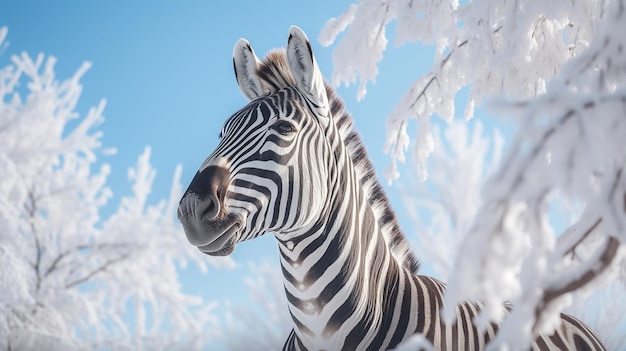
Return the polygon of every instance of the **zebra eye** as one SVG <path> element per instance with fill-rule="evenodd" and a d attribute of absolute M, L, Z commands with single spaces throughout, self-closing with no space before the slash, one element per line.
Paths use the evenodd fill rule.
<path fill-rule="evenodd" d="M 287 135 L 293 132 L 295 132 L 295 127 L 290 123 L 285 121 L 281 121 L 273 125 L 273 128 L 279 132 L 280 134 Z"/>

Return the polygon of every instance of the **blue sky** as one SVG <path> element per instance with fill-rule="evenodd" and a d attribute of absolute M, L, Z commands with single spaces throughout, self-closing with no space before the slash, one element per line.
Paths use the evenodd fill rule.
<path fill-rule="evenodd" d="M 341 15 L 353 1 L 349 0 L 299 2 L 293 1 L 114 1 L 25 1 L 5 1 L 0 4 L 0 26 L 8 26 L 8 47 L 0 48 L 0 68 L 8 65 L 11 55 L 26 52 L 32 56 L 42 53 L 57 57 L 56 72 L 58 80 L 68 79 L 86 60 L 94 64 L 81 81 L 84 88 L 77 110 L 83 117 L 89 108 L 106 98 L 105 121 L 101 127 L 104 147 L 116 147 L 119 153 L 111 156 L 101 156 L 99 161 L 111 164 L 112 170 L 108 183 L 116 196 L 110 201 L 110 208 L 116 208 L 121 196 L 131 192 L 127 172 L 147 144 L 152 147 L 151 163 L 158 171 L 150 199 L 153 203 L 168 196 L 173 173 L 177 164 L 182 164 L 184 187 L 190 181 L 199 166 L 217 143 L 219 130 L 224 120 L 246 103 L 236 84 L 232 68 L 232 48 L 240 36 L 248 39 L 260 57 L 271 48 L 285 46 L 290 25 L 299 25 L 308 35 L 321 70 L 328 79 L 332 73 L 332 47 L 322 47 L 316 39 L 328 19 Z M 356 87 L 342 87 L 337 90 L 345 101 L 367 146 L 378 173 L 382 175 L 391 160 L 382 152 L 385 141 L 385 119 L 397 101 L 415 79 L 429 70 L 434 49 L 413 45 L 386 50 L 375 85 L 368 85 L 368 94 L 362 102 L 356 102 Z M 212 269 L 206 276 L 191 268 L 181 273 L 184 291 L 202 296 L 210 300 L 230 299 L 234 304 L 249 304 L 250 300 L 243 282 L 249 262 L 268 259 L 277 262 L 277 248 L 271 236 L 237 245 L 233 257 L 241 265 L 233 270 Z M 410 240 L 417 241 L 401 195 L 402 182 L 412 175 L 405 165 L 401 181 L 386 189 L 401 225 Z M 393 47 L 393 25 L 387 33 Z M 493 127 L 493 121 L 483 120 L 486 129 Z M 416 127 L 414 122 L 408 133 L 413 136 Z M 424 273 L 432 272 L 426 263 Z M 187 241 L 181 231 L 180 240 Z M 457 98 L 464 102 L 463 93 Z"/>
<path fill-rule="evenodd" d="M 117 148 L 117 155 L 100 157 L 100 161 L 111 164 L 112 170 L 108 183 L 116 196 L 109 203 L 115 208 L 121 196 L 130 192 L 127 171 L 147 144 L 152 147 L 152 163 L 158 172 L 151 197 L 152 203 L 167 196 L 175 166 L 183 164 L 183 185 L 187 185 L 199 166 L 215 145 L 222 122 L 246 103 L 236 84 L 232 68 L 232 47 L 241 36 L 248 39 L 260 57 L 271 48 L 285 46 L 290 24 L 298 25 L 308 34 L 321 69 L 327 78 L 332 74 L 332 47 L 322 47 L 316 39 L 326 20 L 342 14 L 353 1 L 342 0 L 333 2 L 255 1 L 188 1 L 184 2 L 164 1 L 83 1 L 11 1 L 0 4 L 0 26 L 8 26 L 8 47 L 0 54 L 0 67 L 10 63 L 10 56 L 25 51 L 33 57 L 40 52 L 57 57 L 56 73 L 59 80 L 68 79 L 85 60 L 94 65 L 82 79 L 84 89 L 77 109 L 81 116 L 104 97 L 106 101 L 103 146 Z M 380 176 L 389 164 L 389 157 L 383 154 L 385 119 L 402 94 L 419 75 L 427 72 L 432 59 L 432 50 L 411 45 L 386 52 L 376 84 L 369 86 L 365 101 L 356 102 L 356 87 L 339 89 L 367 145 Z M 277 260 L 277 250 L 272 237 L 238 245 L 233 257 L 244 267 L 229 271 L 212 270 L 206 276 L 190 268 L 182 276 L 185 291 L 216 299 L 228 298 L 245 303 L 247 296 L 242 283 L 247 261 L 265 258 Z M 397 185 L 387 189 L 393 206 L 398 212 L 402 226 L 411 240 L 415 240 Z"/>
<path fill-rule="evenodd" d="M 59 79 L 67 78 L 86 60 L 94 64 L 82 80 L 84 90 L 77 110 L 82 114 L 104 97 L 107 101 L 103 141 L 105 146 L 118 148 L 116 156 L 101 158 L 114 166 L 109 182 L 118 196 L 128 190 L 126 171 L 146 145 L 151 145 L 153 150 L 152 162 L 159 172 L 153 195 L 155 199 L 165 196 L 175 165 L 181 163 L 184 167 L 184 181 L 190 180 L 196 169 L 216 144 L 218 132 L 222 122 L 245 103 L 237 87 L 232 70 L 232 48 L 237 39 L 244 37 L 250 41 L 260 57 L 272 47 L 285 46 L 289 25 L 295 24 L 303 28 L 310 38 L 322 71 L 329 78 L 332 72 L 331 49 L 323 47 L 315 40 L 326 20 L 343 13 L 351 1 L 336 1 L 331 4 L 278 2 L 185 2 L 186 6 L 179 6 L 173 2 L 149 2 L 135 1 L 126 3 L 82 2 L 39 2 L 26 1 L 5 3 L 0 11 L 0 24 L 9 27 L 9 46 L 0 57 L 0 63 L 7 65 L 10 55 L 24 51 L 33 56 L 40 52 L 57 57 L 56 72 Z M 399 97 L 420 72 L 425 72 L 431 56 L 426 53 L 426 63 L 415 62 L 415 46 L 387 52 L 377 84 L 369 87 L 368 97 L 358 104 L 355 100 L 355 89 L 339 89 L 353 115 L 380 171 L 388 165 L 388 157 L 382 154 L 385 118 Z"/>

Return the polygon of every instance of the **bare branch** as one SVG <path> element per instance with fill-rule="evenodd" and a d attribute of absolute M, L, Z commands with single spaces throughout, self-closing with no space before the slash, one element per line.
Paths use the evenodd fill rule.
<path fill-rule="evenodd" d="M 84 250 L 88 250 L 90 254 L 109 249 L 118 249 L 130 247 L 133 244 L 129 242 L 115 242 L 111 243 L 88 244 L 78 245 L 63 252 L 57 255 L 57 256 L 48 268 L 43 276 L 43 278 L 47 277 L 50 274 L 57 268 L 57 266 L 62 259 L 70 255 Z"/>
<path fill-rule="evenodd" d="M 36 290 L 39 290 L 41 284 L 40 263 L 41 265 L 42 250 L 39 238 L 37 229 L 35 225 L 35 215 L 37 211 L 37 201 L 33 191 L 29 189 L 28 194 L 28 202 L 23 205 L 27 213 L 29 226 L 30 226 L 35 246 L 35 262 L 31 264 L 35 272 L 36 278 L 37 276 Z"/>
<path fill-rule="evenodd" d="M 606 243 L 603 248 L 599 249 L 598 252 L 602 249 L 602 252 L 598 259 L 598 263 L 592 266 L 577 279 L 571 281 L 563 287 L 557 288 L 553 288 L 545 290 L 541 303 L 538 304 L 535 311 L 536 319 L 537 321 L 545 308 L 545 307 L 557 298 L 563 295 L 576 290 L 588 284 L 605 271 L 610 266 L 617 254 L 620 245 L 619 240 L 612 236 L 609 236 Z"/>
<path fill-rule="evenodd" d="M 577 240 L 571 246 L 563 255 L 563 256 L 570 255 L 568 254 L 574 255 L 574 252 L 580 243 L 581 243 L 594 231 L 601 222 L 603 218 L 598 218 Z"/>
<path fill-rule="evenodd" d="M 131 254 L 125 254 L 117 258 L 108 260 L 94 270 L 90 272 L 84 276 L 66 284 L 65 287 L 68 289 L 87 281 L 92 278 L 97 274 L 104 271 L 111 266 L 128 258 Z"/>

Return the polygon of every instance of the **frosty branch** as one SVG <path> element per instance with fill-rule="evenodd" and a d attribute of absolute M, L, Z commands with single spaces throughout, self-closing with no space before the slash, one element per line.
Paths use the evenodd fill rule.
<path fill-rule="evenodd" d="M 626 159 L 623 142 L 626 138 L 626 40 L 619 33 L 626 32 L 625 0 L 553 2 L 527 0 L 522 7 L 516 2 L 486 1 L 448 2 L 389 1 L 369 0 L 352 5 L 340 18 L 329 21 L 319 37 L 323 45 L 330 45 L 341 31 L 347 31 L 334 50 L 334 83 L 360 82 L 359 97 L 365 94 L 364 86 L 378 75 L 377 65 L 387 45 L 384 28 L 396 19 L 396 45 L 412 41 L 436 45 L 434 66 L 416 81 L 387 118 L 387 150 L 391 151 L 392 165 L 388 179 L 399 177 L 395 161 L 403 161 L 411 139 L 406 132 L 409 118 L 417 118 L 419 125 L 414 152 L 419 174 L 424 179 L 426 160 L 437 144 L 432 141 L 429 119 L 434 114 L 449 122 L 455 116 L 453 99 L 462 87 L 469 87 L 469 100 L 465 107 L 466 120 L 473 116 L 475 104 L 488 99 L 494 112 L 514 122 L 518 127 L 500 167 L 485 185 L 480 208 L 467 228 L 449 285 L 447 303 L 455 304 L 468 300 L 486 301 L 479 323 L 504 318 L 501 301 L 510 299 L 516 307 L 503 325 L 496 344 L 524 348 L 531 340 L 531 334 L 553 328 L 553 317 L 569 303 L 567 298 L 573 291 L 598 288 L 601 276 L 615 273 L 614 267 L 620 262 L 622 247 L 626 241 L 626 183 L 622 174 Z M 549 221 L 549 203 L 558 192 L 586 206 L 575 225 L 557 240 Z M 374 11 L 384 5 L 390 8 L 384 17 Z"/>
<path fill-rule="evenodd" d="M 133 194 L 122 198 L 119 206 L 109 218 L 101 218 L 100 213 L 112 194 L 105 184 L 110 167 L 102 163 L 97 167 L 97 156 L 103 153 L 100 141 L 102 133 L 96 129 L 103 119 L 104 100 L 82 117 L 75 111 L 82 89 L 79 80 L 91 65 L 85 62 L 68 80 L 57 81 L 54 72 L 55 59 L 41 54 L 34 60 L 27 53 L 11 56 L 11 63 L 0 70 L 0 203 L 0 330 L 1 348 L 65 350 L 108 347 L 114 349 L 163 349 L 175 345 L 180 348 L 199 348 L 214 335 L 212 312 L 213 304 L 202 307 L 200 298 L 180 292 L 177 267 L 191 260 L 204 270 L 207 263 L 220 264 L 192 254 L 191 248 L 178 238 L 182 236 L 181 229 L 174 220 L 174 206 L 180 194 L 180 167 L 175 171 L 170 197 L 155 205 L 146 203 L 155 173 L 149 162 L 150 148 L 146 149 L 130 172 Z M 137 313 L 133 321 L 124 318 L 127 303 L 134 302 Z M 0 28 L 0 43 L 6 35 L 6 28 Z M 77 117 L 78 123 L 68 124 Z"/>
<path fill-rule="evenodd" d="M 107 259 L 104 263 L 97 267 L 93 270 L 87 273 L 83 276 L 73 281 L 66 283 L 65 287 L 69 289 L 80 284 L 88 281 L 92 278 L 97 274 L 106 270 L 115 264 L 125 260 L 129 258 L 131 254 L 124 254 L 119 257 Z"/>
<path fill-rule="evenodd" d="M 609 237 L 604 247 L 599 250 L 601 254 L 599 255 L 598 264 L 583 272 L 583 274 L 577 279 L 572 280 L 562 287 L 549 287 L 543 294 L 543 300 L 536 308 L 535 312 L 536 320 L 540 318 L 547 305 L 557 298 L 581 288 L 588 284 L 595 279 L 607 269 L 613 262 L 616 256 L 620 243 L 615 237 Z"/>

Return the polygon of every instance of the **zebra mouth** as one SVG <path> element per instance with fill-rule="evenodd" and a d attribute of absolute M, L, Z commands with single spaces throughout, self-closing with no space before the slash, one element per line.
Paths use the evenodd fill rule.
<path fill-rule="evenodd" d="M 197 247 L 200 251 L 208 255 L 213 256 L 225 256 L 230 255 L 234 251 L 236 243 L 236 238 L 239 231 L 241 227 L 239 221 L 235 221 L 231 226 L 226 228 L 222 233 L 216 236 L 212 242 L 206 245 L 198 246 Z"/>
<path fill-rule="evenodd" d="M 203 253 L 213 256 L 225 256 L 230 254 L 234 251 L 240 232 L 243 227 L 243 220 L 240 215 L 232 214 L 223 215 L 218 219 L 207 219 L 202 213 L 198 214 L 193 210 L 189 210 L 185 207 L 181 207 L 179 211 L 178 215 L 188 240 L 191 244 L 197 247 Z M 183 205 L 187 204 L 183 201 Z"/>

